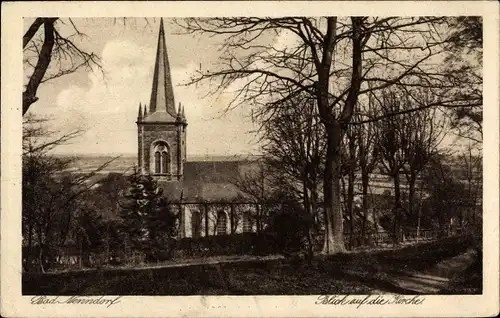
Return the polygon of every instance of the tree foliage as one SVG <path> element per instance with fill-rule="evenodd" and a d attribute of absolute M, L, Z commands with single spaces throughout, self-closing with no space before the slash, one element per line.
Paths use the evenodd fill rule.
<path fill-rule="evenodd" d="M 483 24 L 482 17 L 474 16 L 462 16 L 449 19 L 449 27 L 448 44 L 449 54 L 446 59 L 446 64 L 448 68 L 453 70 L 462 69 L 464 74 L 464 82 L 475 83 L 471 88 L 475 89 L 475 95 L 482 99 L 482 92 L 481 88 L 482 84 L 483 40 Z M 482 125 L 483 117 L 482 108 L 474 107 L 463 107 L 451 110 L 452 127 L 455 128 L 459 137 L 467 138 L 477 143 L 481 143 L 483 134 Z"/>
<path fill-rule="evenodd" d="M 129 176 L 129 189 L 123 193 L 124 200 L 120 204 L 121 208 L 120 215 L 123 221 L 124 230 L 128 235 L 130 241 L 135 249 L 145 252 L 147 260 L 159 260 L 163 258 L 170 258 L 173 247 L 172 243 L 175 239 L 178 230 L 177 223 L 177 215 L 166 198 L 163 197 L 162 190 L 150 175 L 141 175 L 136 171 Z"/>
<path fill-rule="evenodd" d="M 478 16 L 462 16 L 458 17 L 454 17 L 450 19 L 449 27 L 451 30 L 448 37 L 449 47 L 453 53 L 470 53 L 477 54 L 479 59 L 482 59 L 483 35 L 483 26 L 482 17 Z"/>
<path fill-rule="evenodd" d="M 450 165 L 443 156 L 436 156 L 431 162 L 424 175 L 424 181 L 427 189 L 429 190 L 430 196 L 427 200 L 434 220 L 437 220 L 437 224 L 441 235 L 444 235 L 447 229 L 446 227 L 450 224 L 452 218 L 457 219 L 464 209 L 470 204 L 466 189 L 464 185 L 457 176 Z"/>

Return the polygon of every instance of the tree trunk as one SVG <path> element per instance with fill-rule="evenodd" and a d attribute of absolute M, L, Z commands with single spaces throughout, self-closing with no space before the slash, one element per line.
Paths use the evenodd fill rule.
<path fill-rule="evenodd" d="M 373 225 L 373 229 L 375 234 L 374 239 L 376 245 L 379 245 L 379 238 L 378 233 L 379 235 L 378 226 L 378 221 L 377 210 L 375 207 L 375 200 L 372 192 L 370 188 L 370 194 L 372 206 L 372 213 Z"/>
<path fill-rule="evenodd" d="M 81 238 L 77 241 L 79 242 L 78 246 L 79 244 L 79 269 L 82 269 L 83 265 L 83 254 Z"/>
<path fill-rule="evenodd" d="M 44 260 L 44 252 L 43 254 L 44 245 L 42 244 L 41 243 L 39 247 L 38 260 L 41 272 L 44 273 L 45 273 Z"/>
<path fill-rule="evenodd" d="M 409 183 L 408 204 L 408 215 L 413 218 L 414 207 L 415 201 L 415 195 L 416 177 L 415 173 L 411 173 L 409 180 L 408 179 Z"/>
<path fill-rule="evenodd" d="M 439 225 L 438 238 L 440 238 L 444 237 L 445 229 L 446 225 L 444 212 L 442 211 L 438 211 L 438 223 Z"/>
<path fill-rule="evenodd" d="M 422 184 L 420 187 L 420 200 L 418 210 L 417 227 L 416 238 L 416 242 L 418 243 L 420 235 L 421 220 L 421 216 L 423 204 L 422 196 L 423 186 Z"/>
<path fill-rule="evenodd" d="M 257 203 L 256 206 L 256 230 L 257 234 L 260 234 L 262 230 L 261 219 L 261 208 L 260 204 Z"/>
<path fill-rule="evenodd" d="M 357 100 L 362 79 L 362 45 L 369 39 L 367 34 L 363 41 L 362 28 L 362 17 L 352 17 L 353 32 L 351 36 L 352 42 L 352 66 L 351 85 L 339 117 L 335 118 L 330 102 L 329 89 L 330 72 L 334 53 L 337 33 L 337 17 L 327 17 L 327 32 L 324 39 L 323 53 L 321 62 L 316 61 L 316 66 L 318 73 L 318 79 L 315 86 L 318 108 L 321 120 L 325 127 L 327 138 L 326 146 L 327 150 L 325 163 L 324 180 L 325 239 L 323 250 L 323 254 L 333 254 L 345 251 L 343 236 L 343 217 L 340 202 L 340 150 L 343 131 L 351 119 Z"/>
<path fill-rule="evenodd" d="M 30 271 L 32 270 L 31 266 L 32 261 L 32 257 L 33 227 L 33 220 L 31 216 L 28 216 L 28 223 L 29 221 L 28 228 L 28 241 L 25 255 L 23 255 L 25 259 L 25 269 L 26 271 Z"/>
<path fill-rule="evenodd" d="M 355 222 L 353 212 L 354 189 L 354 172 L 352 169 L 349 171 L 348 178 L 347 201 L 347 210 L 349 214 L 350 222 L 350 227 L 349 248 L 353 250 L 353 246 L 355 231 Z"/>
<path fill-rule="evenodd" d="M 343 236 L 343 218 L 340 203 L 340 153 L 341 129 L 339 121 L 334 122 L 326 125 L 327 135 L 327 151 L 325 163 L 324 184 L 324 198 L 325 228 L 325 239 L 322 254 L 333 254 L 345 251 Z"/>
<path fill-rule="evenodd" d="M 314 250 L 316 246 L 316 241 L 314 235 L 316 227 L 314 225 L 316 218 L 318 209 L 317 198 L 318 197 L 317 190 L 317 184 L 315 180 L 313 183 L 313 187 L 311 190 L 311 194 L 310 198 L 311 204 L 311 218 L 312 216 L 311 223 L 311 231 L 310 231 L 312 247 L 312 252 L 314 256 Z"/>
<path fill-rule="evenodd" d="M 184 238 L 185 236 L 185 231 L 186 227 L 185 220 L 185 206 L 182 204 L 178 204 L 177 209 L 178 207 L 179 215 L 179 224 L 178 222 L 179 230 L 177 236 L 180 238 Z"/>
<path fill-rule="evenodd" d="M 362 171 L 362 200 L 363 218 L 361 230 L 361 233 L 362 237 L 366 244 L 368 241 L 366 230 L 366 226 L 368 222 L 368 191 L 369 175 L 366 171 Z"/>
<path fill-rule="evenodd" d="M 44 41 L 40 51 L 37 63 L 27 85 L 22 97 L 23 99 L 23 107 L 22 112 L 24 116 L 31 105 L 39 99 L 36 96 L 37 90 L 48 68 L 51 61 L 53 47 L 55 42 L 54 33 L 54 23 L 58 18 L 43 18 L 44 30 Z M 26 36 L 23 39 L 23 44 L 29 42 Z"/>
<path fill-rule="evenodd" d="M 231 222 L 230 229 L 230 233 L 233 234 L 234 234 L 236 230 L 235 221 L 235 210 L 234 205 L 232 202 L 230 205 L 230 224 Z"/>
<path fill-rule="evenodd" d="M 400 236 L 401 226 L 401 200 L 400 181 L 399 174 L 400 173 L 396 172 L 393 177 L 394 183 L 394 192 L 395 190 L 394 203 L 395 201 L 394 211 L 393 234 L 394 243 L 395 245 L 399 244 L 401 240 Z"/>
<path fill-rule="evenodd" d="M 209 207 L 208 209 L 208 204 L 204 204 L 203 207 L 204 205 L 205 222 L 205 237 L 208 237 L 209 235 L 209 224 L 208 213 Z"/>
<path fill-rule="evenodd" d="M 473 227 L 476 223 L 476 207 L 474 207 L 472 211 L 472 220 L 471 222 Z"/>
<path fill-rule="evenodd" d="M 311 194 L 310 198 L 311 204 L 310 202 L 311 208 L 311 213 L 313 218 L 312 222 L 313 222 L 312 228 L 314 229 L 318 228 L 314 226 L 314 224 L 316 221 L 317 214 L 318 208 L 318 203 L 317 185 L 316 181 L 314 182 L 313 183 L 313 187 L 311 190 Z"/>
<path fill-rule="evenodd" d="M 313 217 L 313 216 L 309 194 L 306 183 L 305 179 L 304 177 L 303 184 L 303 190 L 304 206 L 306 213 L 310 218 L 311 221 Z M 313 236 L 312 229 L 313 231 L 312 225 L 313 223 L 311 222 L 308 227 L 308 234 L 307 239 L 308 243 L 307 254 L 309 262 L 311 262 L 313 257 Z"/>
<path fill-rule="evenodd" d="M 351 128 L 347 135 L 348 137 L 348 173 L 348 179 L 347 198 L 346 207 L 349 214 L 350 222 L 350 227 L 349 248 L 353 250 L 353 246 L 355 237 L 355 217 L 353 212 L 354 190 L 355 175 L 356 161 L 356 156 L 355 152 L 356 144 L 355 145 L 356 140 Z"/>

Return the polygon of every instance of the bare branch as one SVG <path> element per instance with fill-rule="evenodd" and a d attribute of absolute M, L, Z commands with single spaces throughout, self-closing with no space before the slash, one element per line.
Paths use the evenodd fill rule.
<path fill-rule="evenodd" d="M 52 49 L 54 45 L 54 23 L 56 20 L 56 18 L 46 18 L 48 19 L 43 19 L 44 31 L 45 36 L 41 51 L 36 65 L 34 71 L 24 92 L 23 93 L 23 115 L 27 112 L 30 105 L 37 101 L 36 93 L 39 86 L 46 72 L 51 60 Z"/>

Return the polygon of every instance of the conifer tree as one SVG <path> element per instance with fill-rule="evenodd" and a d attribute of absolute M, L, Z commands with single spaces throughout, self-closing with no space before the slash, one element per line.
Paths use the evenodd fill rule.
<path fill-rule="evenodd" d="M 120 215 L 123 221 L 124 232 L 127 233 L 133 248 L 145 252 L 147 260 L 158 260 L 165 257 L 165 251 L 168 257 L 171 257 L 172 243 L 175 239 L 177 230 L 177 215 L 171 208 L 170 203 L 162 196 L 163 192 L 154 179 L 149 175 L 141 175 L 136 171 L 127 178 L 131 187 L 123 194 L 124 202 L 120 203 L 121 208 Z"/>

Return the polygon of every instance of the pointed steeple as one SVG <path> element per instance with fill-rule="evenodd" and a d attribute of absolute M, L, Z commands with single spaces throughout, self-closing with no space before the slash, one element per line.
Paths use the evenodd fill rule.
<path fill-rule="evenodd" d="M 181 118 L 181 104 L 179 101 L 179 104 L 177 112 L 177 120 L 180 120 Z"/>
<path fill-rule="evenodd" d="M 181 117 L 184 122 L 186 122 L 185 111 L 184 110 L 184 106 L 182 106 L 182 110 Z"/>
<path fill-rule="evenodd" d="M 140 102 L 139 107 L 138 114 L 137 118 L 139 122 L 142 118 L 142 107 Z"/>
<path fill-rule="evenodd" d="M 146 118 L 147 114 L 147 106 L 145 103 L 144 108 L 143 118 Z"/>
<path fill-rule="evenodd" d="M 169 62 L 165 39 L 165 35 L 163 23 L 163 18 L 160 21 L 156 58 L 154 70 L 151 98 L 149 108 L 151 114 L 159 120 L 164 121 L 175 119 L 176 115 L 174 97 Z M 153 113 L 161 113 L 156 115 Z"/>

